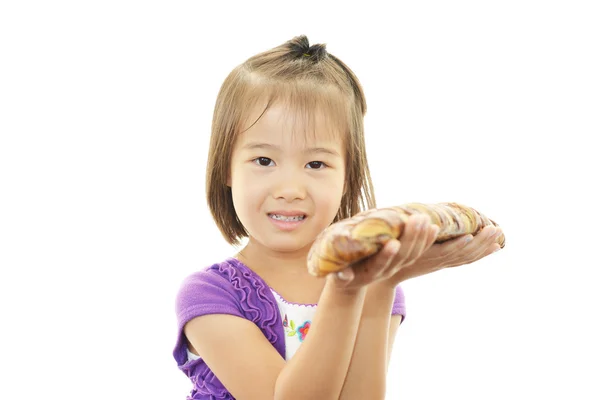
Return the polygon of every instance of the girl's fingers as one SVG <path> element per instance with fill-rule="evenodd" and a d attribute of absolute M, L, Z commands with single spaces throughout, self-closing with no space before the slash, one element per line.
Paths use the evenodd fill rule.
<path fill-rule="evenodd" d="M 367 284 L 379 278 L 385 274 L 391 262 L 393 261 L 401 246 L 400 242 L 394 239 L 387 242 L 382 250 L 373 256 L 357 264 L 352 265 L 337 273 L 337 279 L 341 282 L 346 284 L 350 283 L 358 285 Z"/>
<path fill-rule="evenodd" d="M 428 218 L 420 218 L 415 228 L 413 240 L 413 245 L 411 250 L 410 257 L 406 260 L 411 263 L 417 259 L 422 253 L 425 246 L 425 242 L 427 238 L 430 224 Z"/>
<path fill-rule="evenodd" d="M 450 240 L 440 245 L 441 249 L 439 253 L 434 259 L 442 259 L 446 260 L 450 262 L 455 259 L 459 259 L 463 257 L 470 250 L 466 247 L 473 241 L 473 235 L 469 234 L 468 235 L 458 238 Z"/>
<path fill-rule="evenodd" d="M 418 242 L 421 230 L 421 225 L 425 225 L 425 218 L 422 216 L 411 216 L 405 225 L 405 229 L 401 236 L 401 240 L 404 248 L 395 261 L 403 264 L 409 262 L 414 256 L 414 254 L 420 251 L 418 247 L 419 243 Z"/>
<path fill-rule="evenodd" d="M 495 242 L 497 238 L 501 233 L 501 230 L 492 226 L 487 226 L 480 232 L 476 236 L 472 241 L 461 249 L 461 259 L 465 259 L 466 263 L 471 263 L 480 259 L 490 254 L 499 246 Z"/>
<path fill-rule="evenodd" d="M 419 256 L 429 249 L 434 244 L 440 229 L 437 225 L 435 225 L 428 223 L 424 235 L 421 248 L 420 249 Z"/>
<path fill-rule="evenodd" d="M 428 262 L 444 257 L 444 266 L 449 267 L 455 265 L 464 265 L 478 260 L 490 254 L 500 247 L 495 242 L 500 234 L 500 230 L 493 227 L 486 227 L 474 237 L 470 235 L 450 240 L 442 244 L 434 244 L 440 229 L 428 220 L 420 216 L 413 216 L 407 221 L 406 228 L 401 237 L 401 242 L 395 238 L 387 242 L 383 249 L 375 255 L 336 274 L 341 285 L 359 287 L 380 279 L 395 275 L 399 270 L 412 264 L 418 259 Z M 489 232 L 496 232 L 495 236 Z M 420 227 L 423 222 L 424 227 Z"/>
<path fill-rule="evenodd" d="M 382 271 L 382 278 L 387 278 L 391 276 L 397 272 L 402 264 L 398 264 L 398 256 L 401 252 L 401 247 L 404 247 L 401 242 L 396 239 L 392 239 L 389 244 L 391 248 L 390 255 L 385 265 L 385 267 Z"/>
<path fill-rule="evenodd" d="M 498 249 L 500 248 L 500 246 L 496 241 L 498 237 L 502 234 L 502 232 L 500 228 L 496 228 L 495 231 L 486 241 L 485 252 L 484 250 L 479 258 L 482 258 L 494 252 Z"/>
<path fill-rule="evenodd" d="M 421 257 L 424 253 L 427 250 L 432 246 L 439 232 L 439 227 L 431 223 L 431 221 L 428 216 L 423 216 L 418 225 L 416 225 L 413 237 L 411 251 L 407 258 L 404 261 L 408 263 L 412 263 Z"/>
<path fill-rule="evenodd" d="M 476 248 L 478 254 L 484 254 L 488 247 L 494 243 L 501 231 L 492 226 L 487 226 L 477 235 L 476 239 L 481 239 L 477 241 L 474 240 L 470 247 Z"/>
<path fill-rule="evenodd" d="M 403 247 L 400 242 L 396 239 L 392 239 L 386 243 L 382 251 L 380 251 L 378 255 L 378 259 L 373 260 L 376 266 L 376 271 L 373 271 L 376 277 L 386 273 L 392 263 L 394 263 L 396 258 L 400 252 L 400 248 Z"/>
<path fill-rule="evenodd" d="M 471 251 L 473 249 L 480 249 L 484 246 L 486 241 L 492 240 L 489 235 L 494 228 L 488 226 L 483 229 L 475 236 L 468 234 L 455 239 L 452 239 L 447 242 L 450 246 L 450 252 L 453 252 L 459 250 Z M 448 253 L 440 255 L 443 256 L 448 255 Z"/>

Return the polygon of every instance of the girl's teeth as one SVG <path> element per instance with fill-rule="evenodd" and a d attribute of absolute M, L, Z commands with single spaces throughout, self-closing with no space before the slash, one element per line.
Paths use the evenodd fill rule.
<path fill-rule="evenodd" d="M 274 214 L 271 214 L 270 217 L 277 220 L 288 221 L 299 221 L 304 219 L 304 216 L 295 216 L 291 217 L 278 215 Z"/>

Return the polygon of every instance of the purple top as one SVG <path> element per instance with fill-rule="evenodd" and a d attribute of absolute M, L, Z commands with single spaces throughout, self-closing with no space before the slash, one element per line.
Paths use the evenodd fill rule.
<path fill-rule="evenodd" d="M 261 277 L 240 261 L 234 258 L 227 258 L 226 260 L 192 274 L 184 279 L 176 298 L 176 313 L 178 325 L 177 339 L 173 354 L 179 369 L 189 377 L 194 386 L 187 400 L 199 400 L 234 399 L 201 358 L 187 362 L 187 341 L 183 329 L 186 323 L 196 317 L 209 314 L 231 314 L 249 320 L 255 323 L 278 352 L 285 360 L 285 337 L 283 325 L 277 303 L 271 289 Z M 391 315 L 403 315 L 403 321 L 406 316 L 403 291 L 398 285 Z"/>

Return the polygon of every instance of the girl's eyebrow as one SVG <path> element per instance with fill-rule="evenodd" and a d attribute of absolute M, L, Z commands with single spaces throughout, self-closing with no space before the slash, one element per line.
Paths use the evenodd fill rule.
<path fill-rule="evenodd" d="M 278 146 L 266 143 L 251 142 L 246 144 L 241 148 L 250 150 L 255 149 L 268 149 L 272 150 L 281 151 L 281 148 Z M 323 147 L 314 147 L 310 148 L 304 149 L 304 153 L 322 153 L 329 154 L 335 156 L 341 157 L 341 155 L 336 151 L 332 149 Z"/>

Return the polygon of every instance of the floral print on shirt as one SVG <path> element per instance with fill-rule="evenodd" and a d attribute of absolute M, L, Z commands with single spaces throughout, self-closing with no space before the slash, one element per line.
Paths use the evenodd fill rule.
<path fill-rule="evenodd" d="M 296 326 L 295 322 L 291 319 L 288 323 L 288 318 L 286 313 L 283 323 L 284 329 L 288 337 L 292 337 L 298 335 L 299 342 L 303 342 L 310 329 L 311 321 L 305 321 L 301 326 Z"/>

